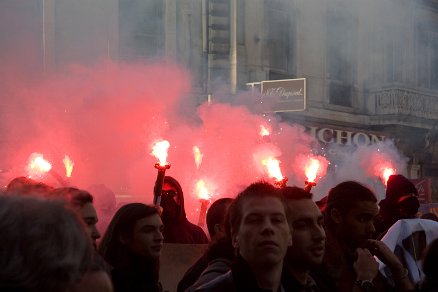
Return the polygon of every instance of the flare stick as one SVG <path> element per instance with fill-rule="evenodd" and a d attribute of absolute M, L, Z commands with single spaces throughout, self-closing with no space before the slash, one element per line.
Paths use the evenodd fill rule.
<path fill-rule="evenodd" d="M 288 178 L 286 177 L 282 177 L 284 178 L 280 180 L 276 179 L 274 183 L 278 188 L 284 188 L 286 185 L 288 181 Z"/>
<path fill-rule="evenodd" d="M 165 164 L 164 166 L 157 162 L 154 167 L 158 170 L 157 176 L 154 187 L 154 197 L 153 204 L 156 206 L 160 206 L 162 189 L 164 183 L 165 171 L 170 168 L 170 164 Z"/>
<path fill-rule="evenodd" d="M 305 189 L 304 187 L 305 191 L 306 191 L 310 193 L 310 192 L 312 188 L 312 187 L 316 186 L 316 183 L 315 182 L 305 181 Z"/>
<path fill-rule="evenodd" d="M 200 213 L 199 215 L 198 226 L 202 227 L 205 225 L 207 209 L 210 202 L 210 200 L 204 199 L 200 199 L 201 205 Z"/>

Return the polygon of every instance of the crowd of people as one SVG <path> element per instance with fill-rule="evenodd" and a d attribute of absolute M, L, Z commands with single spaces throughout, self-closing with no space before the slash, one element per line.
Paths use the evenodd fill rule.
<path fill-rule="evenodd" d="M 202 228 L 187 220 L 182 187 L 175 178 L 166 175 L 162 189 L 160 207 L 141 203 L 128 203 L 116 209 L 115 199 L 109 199 L 104 208 L 114 210 L 113 215 L 104 217 L 105 224 L 101 225 L 93 194 L 112 192 L 102 185 L 96 185 L 86 190 L 73 187 L 55 188 L 26 177 L 19 177 L 12 180 L 0 196 L 0 291 L 119 292 L 164 291 L 160 278 L 160 258 L 164 244 L 209 244 L 203 255 L 190 266 L 179 282 L 176 292 L 247 291 L 298 292 L 351 291 L 438 291 L 438 221 L 417 217 L 419 205 L 417 188 L 403 175 L 394 175 L 389 178 L 385 198 L 379 202 L 375 193 L 368 187 L 356 181 L 345 181 L 333 186 L 322 200 L 316 202 L 308 190 L 292 186 L 278 187 L 266 181 L 256 181 L 231 198 L 221 198 L 212 203 L 205 216 L 209 238 Z"/>

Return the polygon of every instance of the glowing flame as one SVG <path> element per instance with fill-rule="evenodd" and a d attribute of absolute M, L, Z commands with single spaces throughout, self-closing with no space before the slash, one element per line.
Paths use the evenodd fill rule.
<path fill-rule="evenodd" d="M 31 176 L 40 176 L 50 171 L 52 167 L 52 166 L 48 161 L 44 159 L 43 155 L 38 153 L 32 153 L 29 159 L 29 163 L 27 167 L 28 172 L 30 177 Z"/>
<path fill-rule="evenodd" d="M 276 179 L 279 181 L 280 181 L 284 178 L 281 172 L 280 166 L 279 165 L 280 161 L 273 157 L 269 157 L 269 158 L 262 160 L 262 164 L 267 167 L 266 168 L 268 172 L 269 177 L 271 177 Z"/>
<path fill-rule="evenodd" d="M 390 157 L 384 153 L 374 152 L 371 157 L 368 158 L 366 162 L 368 164 L 363 163 L 366 170 L 368 167 L 368 174 L 379 178 L 385 186 L 389 177 L 389 176 L 396 173 L 396 169 L 393 165 Z"/>
<path fill-rule="evenodd" d="M 168 150 L 170 146 L 170 144 L 167 140 L 163 140 L 157 142 L 153 145 L 151 154 L 156 157 L 159 161 L 160 165 L 164 166 L 166 163 L 167 162 Z"/>
<path fill-rule="evenodd" d="M 314 158 L 310 158 L 307 163 L 305 167 L 305 174 L 307 178 L 307 181 L 312 182 L 314 182 L 320 168 L 320 162 L 319 160 Z"/>
<path fill-rule="evenodd" d="M 71 176 L 73 169 L 74 163 L 70 158 L 68 155 L 65 155 L 63 162 L 65 167 L 66 173 L 66 177 L 71 177 Z"/>
<path fill-rule="evenodd" d="M 198 170 L 202 162 L 203 155 L 200 150 L 199 147 L 195 146 L 193 147 L 193 151 L 195 162 L 195 163 Z"/>
<path fill-rule="evenodd" d="M 386 185 L 387 185 L 388 180 L 391 175 L 395 174 L 395 169 L 387 167 L 383 169 L 381 175 L 382 182 Z"/>
<path fill-rule="evenodd" d="M 268 128 L 263 125 L 260 125 L 260 132 L 259 132 L 262 137 L 270 135 L 270 132 Z"/>
<path fill-rule="evenodd" d="M 199 199 L 209 200 L 211 199 L 211 195 L 209 189 L 208 189 L 204 180 L 199 180 L 196 184 L 195 191 Z"/>
<path fill-rule="evenodd" d="M 302 177 L 304 169 L 304 174 L 307 182 L 316 182 L 317 179 L 322 177 L 326 175 L 328 167 L 330 163 L 324 156 L 309 154 L 301 154 L 297 156 L 293 164 L 293 170 L 296 176 Z"/>

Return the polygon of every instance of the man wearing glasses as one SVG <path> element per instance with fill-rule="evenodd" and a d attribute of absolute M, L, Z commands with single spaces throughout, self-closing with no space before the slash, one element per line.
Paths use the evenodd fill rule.
<path fill-rule="evenodd" d="M 208 243 L 208 239 L 202 228 L 193 224 L 187 220 L 184 205 L 184 198 L 181 186 L 177 180 L 169 176 L 165 176 L 162 191 L 161 203 L 160 204 L 163 209 L 162 216 L 162 220 L 164 224 L 164 229 L 163 233 L 164 239 L 164 243 L 200 244 L 204 244 Z"/>

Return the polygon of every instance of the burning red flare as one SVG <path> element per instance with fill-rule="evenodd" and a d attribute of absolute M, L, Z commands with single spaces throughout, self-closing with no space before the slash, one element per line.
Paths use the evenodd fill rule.
<path fill-rule="evenodd" d="M 396 169 L 388 156 L 384 153 L 378 152 L 374 152 L 371 157 L 371 158 L 367 160 L 365 165 L 365 161 L 363 164 L 369 175 L 376 177 L 379 177 L 383 184 L 386 185 L 388 180 L 389 176 L 396 173 Z"/>
<path fill-rule="evenodd" d="M 297 157 L 294 169 L 294 172 L 298 175 L 302 175 L 304 169 L 304 174 L 306 178 L 306 181 L 311 182 L 315 182 L 317 178 L 321 178 L 326 174 L 329 162 L 326 158 L 322 156 L 305 155 L 301 155 Z"/>
<path fill-rule="evenodd" d="M 309 160 L 305 167 L 305 174 L 307 178 L 307 181 L 312 182 L 314 182 L 320 168 L 320 161 L 314 158 L 309 158 Z"/>
<path fill-rule="evenodd" d="M 265 166 L 268 173 L 269 177 L 274 178 L 278 181 L 280 181 L 284 179 L 284 175 L 283 177 L 279 164 L 280 164 L 280 161 L 277 159 L 273 157 L 269 157 L 263 160 L 262 159 L 262 164 Z"/>
<path fill-rule="evenodd" d="M 381 175 L 382 182 L 386 185 L 387 185 L 388 180 L 391 175 L 395 174 L 395 169 L 391 168 L 384 168 Z"/>
<path fill-rule="evenodd" d="M 30 177 L 35 176 L 41 176 L 51 170 L 52 166 L 48 161 L 44 159 L 43 155 L 38 153 L 32 153 L 29 158 L 29 162 L 27 168 L 28 174 Z"/>
<path fill-rule="evenodd" d="M 195 163 L 198 170 L 202 162 L 203 155 L 200 150 L 199 147 L 195 146 L 193 147 L 193 151 L 195 162 Z"/>
<path fill-rule="evenodd" d="M 68 155 L 65 155 L 63 162 L 65 167 L 66 173 L 66 177 L 71 177 L 71 176 L 73 169 L 74 163 L 70 158 Z"/>
<path fill-rule="evenodd" d="M 210 200 L 211 198 L 211 192 L 207 187 L 205 181 L 201 179 L 202 180 L 197 181 L 195 188 L 196 195 L 197 195 L 199 199 L 206 200 Z"/>
<path fill-rule="evenodd" d="M 151 154 L 156 157 L 159 161 L 159 163 L 161 166 L 165 166 L 167 162 L 168 150 L 170 146 L 170 144 L 167 140 L 163 140 L 157 142 L 153 145 Z"/>

